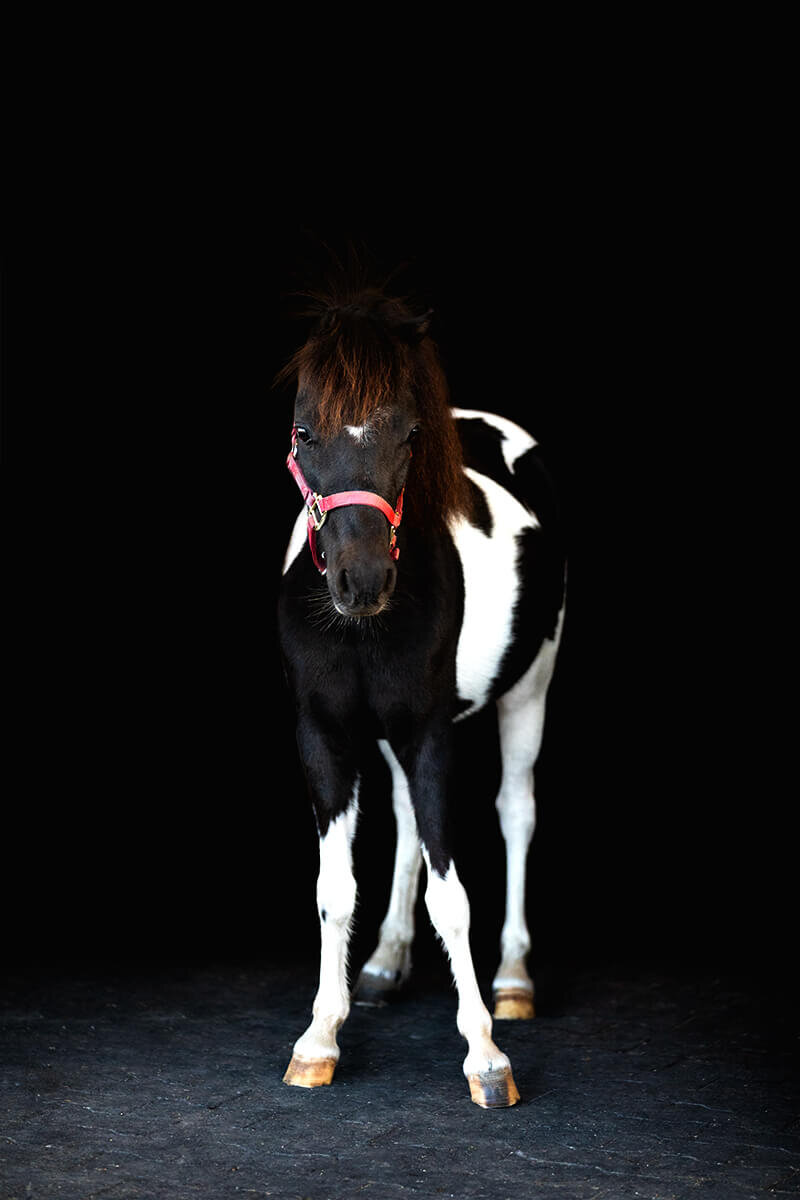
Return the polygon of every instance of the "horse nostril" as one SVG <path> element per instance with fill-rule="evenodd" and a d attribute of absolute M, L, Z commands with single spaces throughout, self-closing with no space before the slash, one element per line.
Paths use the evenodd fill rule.
<path fill-rule="evenodd" d="M 347 567 L 341 566 L 334 572 L 335 587 L 332 583 L 334 602 L 344 610 L 355 613 L 377 611 L 384 605 L 393 591 L 396 580 L 396 569 L 392 563 L 388 568 L 379 560 L 367 559 L 363 561 L 350 561 Z"/>

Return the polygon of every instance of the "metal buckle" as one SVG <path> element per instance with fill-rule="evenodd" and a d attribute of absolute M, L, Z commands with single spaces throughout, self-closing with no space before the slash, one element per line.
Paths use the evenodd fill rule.
<path fill-rule="evenodd" d="M 323 526 L 327 516 L 327 512 L 322 510 L 319 506 L 323 498 L 319 493 L 312 493 L 313 497 L 313 501 L 308 507 L 309 516 L 313 524 L 315 531 L 319 531 Z M 316 508 L 319 515 L 318 518 L 313 511 Z"/>

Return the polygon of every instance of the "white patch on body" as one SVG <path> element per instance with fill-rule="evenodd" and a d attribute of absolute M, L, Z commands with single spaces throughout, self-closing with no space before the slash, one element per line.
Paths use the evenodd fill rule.
<path fill-rule="evenodd" d="M 515 462 L 525 453 L 537 445 L 536 439 L 524 429 L 512 421 L 496 414 L 479 410 L 451 408 L 454 419 L 480 419 L 495 428 L 503 435 L 502 452 L 509 471 L 513 473 Z"/>
<path fill-rule="evenodd" d="M 490 537 L 461 516 L 452 520 L 449 528 L 461 560 L 465 589 L 464 616 L 458 644 L 456 670 L 458 695 L 472 705 L 458 719 L 480 709 L 486 702 L 511 638 L 514 612 L 520 589 L 517 561 L 519 550 L 517 537 L 526 530 L 539 527 L 537 519 L 507 491 L 487 476 L 467 468 L 465 472 L 484 494 L 494 525 Z"/>

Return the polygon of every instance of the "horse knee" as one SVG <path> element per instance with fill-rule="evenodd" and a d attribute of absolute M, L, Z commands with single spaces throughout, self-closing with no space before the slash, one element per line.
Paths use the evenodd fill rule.
<path fill-rule="evenodd" d="M 317 903 L 320 920 L 324 923 L 330 923 L 334 925 L 345 925 L 349 923 L 355 911 L 357 888 L 355 877 L 350 873 L 337 875 L 332 878 L 328 875 L 321 873 L 317 884 Z"/>
<path fill-rule="evenodd" d="M 356 901 L 356 883 L 352 866 L 351 844 L 355 830 L 355 803 L 351 808 L 334 820 L 320 841 L 320 862 L 317 883 L 317 903 L 320 920 L 338 925 L 347 924 L 353 915 Z"/>
<path fill-rule="evenodd" d="M 470 909 L 466 892 L 451 861 L 447 874 L 442 878 L 434 870 L 429 870 L 425 898 L 427 909 L 433 925 L 446 944 L 449 940 L 468 933 L 470 922 Z"/>

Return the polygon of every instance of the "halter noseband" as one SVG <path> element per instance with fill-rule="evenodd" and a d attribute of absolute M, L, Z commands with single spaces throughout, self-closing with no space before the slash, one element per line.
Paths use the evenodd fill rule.
<path fill-rule="evenodd" d="M 396 510 L 391 507 L 388 502 L 376 493 L 358 490 L 339 492 L 324 496 L 312 491 L 305 479 L 296 461 L 297 449 L 297 427 L 292 430 L 292 448 L 287 458 L 287 466 L 302 494 L 307 509 L 308 523 L 308 541 L 314 563 L 320 573 L 324 575 L 327 569 L 318 554 L 316 544 L 316 532 L 323 527 L 328 512 L 337 508 L 353 505 L 364 505 L 377 508 L 384 514 L 390 526 L 389 554 L 396 561 L 399 556 L 399 549 L 396 545 L 396 530 L 402 519 L 403 488 L 398 498 Z"/>

